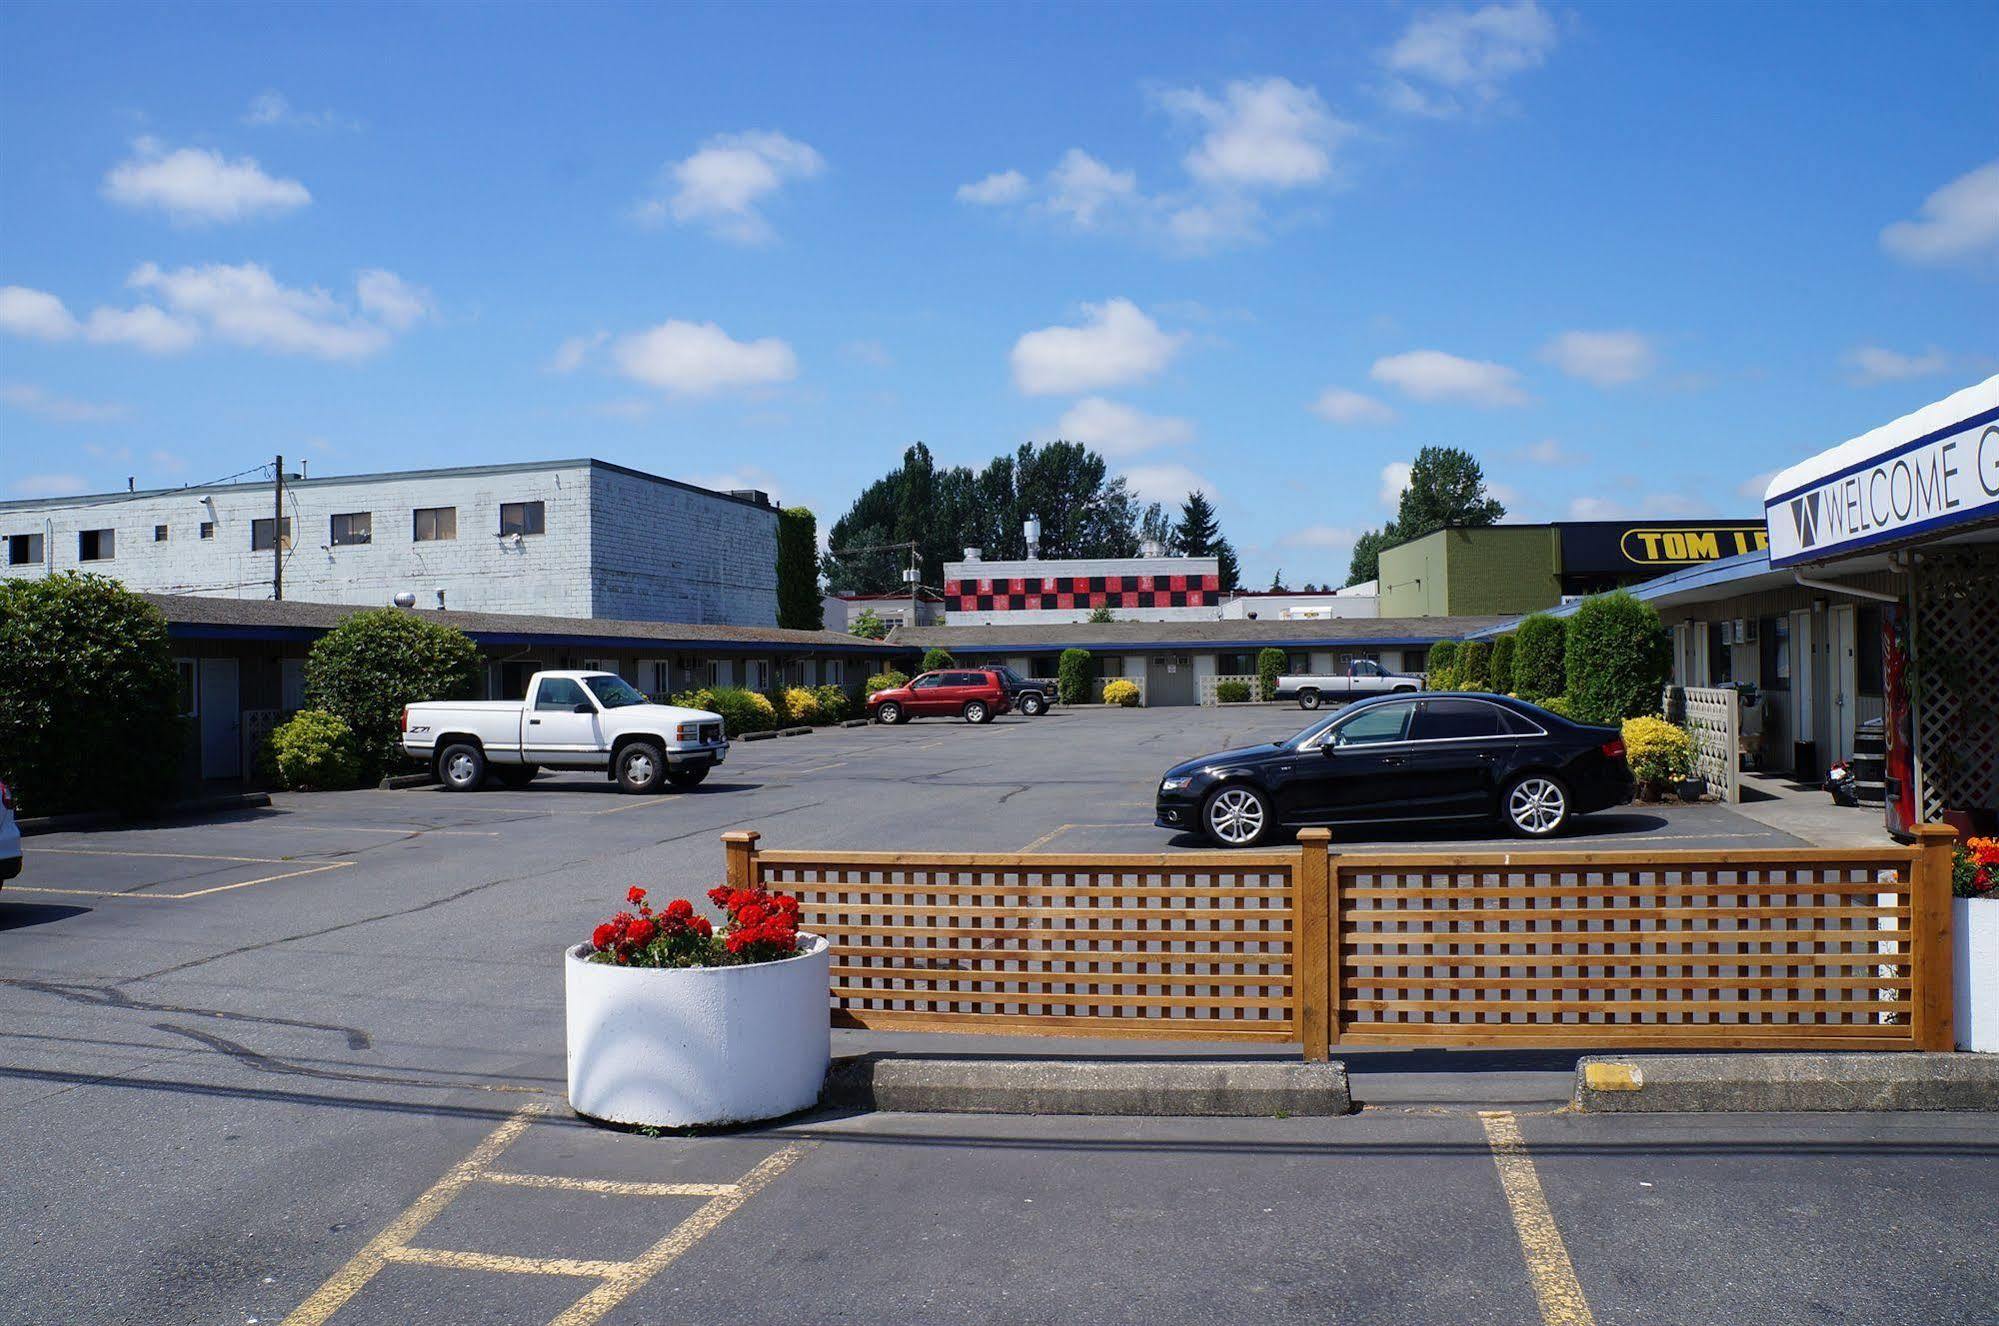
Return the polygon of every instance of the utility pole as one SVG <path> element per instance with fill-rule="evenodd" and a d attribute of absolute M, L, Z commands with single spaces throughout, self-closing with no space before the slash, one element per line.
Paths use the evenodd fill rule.
<path fill-rule="evenodd" d="M 284 481 L 283 458 L 281 454 L 275 456 L 274 469 L 273 568 L 274 600 L 283 601 L 284 539 L 283 535 L 284 513 L 283 485 Z"/>

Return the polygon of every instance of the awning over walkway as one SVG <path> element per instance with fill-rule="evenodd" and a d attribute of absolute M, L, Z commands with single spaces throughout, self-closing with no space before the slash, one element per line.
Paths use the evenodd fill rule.
<path fill-rule="evenodd" d="M 1999 524 L 1999 374 L 1778 473 L 1766 490 L 1765 509 L 1772 565 L 1780 568 L 1844 557 L 1858 551 L 1919 538 L 1952 538 L 1962 530 Z"/>

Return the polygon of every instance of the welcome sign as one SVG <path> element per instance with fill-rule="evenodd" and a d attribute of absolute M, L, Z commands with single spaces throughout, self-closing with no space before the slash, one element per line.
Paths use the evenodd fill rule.
<path fill-rule="evenodd" d="M 1999 376 L 1776 476 L 1766 497 L 1765 510 L 1772 564 L 1779 567 L 1826 559 L 1951 526 L 1999 518 Z"/>

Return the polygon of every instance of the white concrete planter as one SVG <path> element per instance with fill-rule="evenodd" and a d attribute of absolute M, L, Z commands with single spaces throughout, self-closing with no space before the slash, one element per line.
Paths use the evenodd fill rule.
<path fill-rule="evenodd" d="M 800 934 L 801 954 L 778 962 L 710 968 L 666 969 L 630 968 L 586 961 L 590 945 L 578 945 L 564 955 L 569 1100 L 578 1113 L 618 1123 L 665 1126 L 742 1122 L 776 1117 L 809 1107 L 818 1099 L 830 1061 L 829 949 L 824 937 Z"/>
<path fill-rule="evenodd" d="M 1953 970 L 1956 1045 L 1961 1050 L 1999 1052 L 1999 898 L 1952 898 L 1954 931 Z"/>

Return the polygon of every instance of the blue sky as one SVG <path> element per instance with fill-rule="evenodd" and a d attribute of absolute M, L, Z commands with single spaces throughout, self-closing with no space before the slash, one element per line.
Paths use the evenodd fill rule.
<path fill-rule="evenodd" d="M 1148 494 L 1209 489 L 1254 581 L 1343 579 L 1352 534 L 1384 519 L 1399 463 L 1433 441 L 1472 449 L 1518 519 L 1756 512 L 1755 478 L 1993 373 L 1999 354 L 1999 126 L 1989 79 L 1999 5 L 1599 5 L 1520 2 L 1483 5 L 624 7 L 12 5 L 0 11 L 0 496 L 210 480 L 285 451 L 317 474 L 587 454 L 700 482 L 755 485 L 834 517 L 914 439 L 955 463 L 1061 435 L 1096 444 Z"/>

